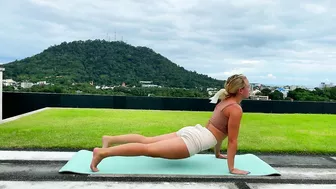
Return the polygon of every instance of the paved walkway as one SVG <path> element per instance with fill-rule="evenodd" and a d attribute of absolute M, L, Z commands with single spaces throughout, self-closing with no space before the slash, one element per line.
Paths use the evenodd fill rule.
<path fill-rule="evenodd" d="M 51 189 L 56 188 L 79 188 L 83 189 L 90 188 L 135 188 L 139 189 L 152 188 L 164 188 L 162 189 L 179 188 L 187 189 L 195 188 L 220 189 L 274 189 L 278 188 L 287 189 L 304 189 L 317 188 L 336 189 L 336 157 L 320 156 L 262 155 L 257 156 L 279 171 L 283 175 L 279 176 L 258 177 L 246 176 L 227 176 L 223 177 L 213 176 L 153 176 L 142 176 L 130 175 L 130 177 L 109 175 L 90 175 L 68 174 L 59 174 L 58 171 L 72 156 L 76 152 L 45 152 L 23 151 L 0 151 L 0 188 L 47 188 Z"/>

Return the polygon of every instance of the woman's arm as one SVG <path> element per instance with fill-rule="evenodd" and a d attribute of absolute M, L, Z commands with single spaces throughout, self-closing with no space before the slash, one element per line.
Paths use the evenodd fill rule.
<path fill-rule="evenodd" d="M 218 159 L 220 156 L 220 150 L 222 145 L 222 141 L 218 142 L 215 146 L 215 150 L 214 148 L 215 154 L 215 155 Z"/>
<path fill-rule="evenodd" d="M 237 148 L 237 140 L 239 131 L 240 123 L 242 115 L 242 110 L 236 106 L 232 107 L 230 112 L 228 124 L 228 146 L 227 151 L 228 163 L 228 167 L 230 171 L 231 172 L 234 168 L 234 159 L 236 154 Z"/>
<path fill-rule="evenodd" d="M 246 171 L 242 171 L 234 168 L 234 159 L 236 154 L 237 148 L 237 141 L 239 132 L 240 124 L 242 116 L 242 111 L 241 107 L 235 106 L 234 105 L 231 109 L 229 117 L 228 126 L 228 142 L 227 155 L 228 167 L 230 172 L 236 174 L 245 174 L 249 173 Z"/>

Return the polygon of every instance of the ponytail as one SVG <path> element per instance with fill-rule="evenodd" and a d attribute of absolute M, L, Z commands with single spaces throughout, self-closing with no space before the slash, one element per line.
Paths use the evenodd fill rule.
<path fill-rule="evenodd" d="M 212 101 L 209 102 L 212 103 L 216 104 L 218 102 L 219 98 L 220 100 L 225 99 L 229 96 L 228 92 L 224 89 L 219 90 L 213 97 L 212 97 L 208 99 Z"/>

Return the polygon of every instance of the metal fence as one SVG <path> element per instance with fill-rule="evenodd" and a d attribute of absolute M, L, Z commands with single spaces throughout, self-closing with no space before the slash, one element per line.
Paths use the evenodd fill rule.
<path fill-rule="evenodd" d="M 63 107 L 86 108 L 102 108 L 125 109 L 141 109 L 164 110 L 174 110 L 197 111 L 212 111 L 215 105 L 210 103 L 208 99 L 200 98 L 181 98 L 159 97 L 146 97 L 124 96 L 85 95 L 59 94 L 37 93 L 29 93 L 3 92 L 3 117 L 4 119 L 46 107 Z M 328 102 L 316 102 L 284 101 L 274 101 L 252 100 L 244 100 L 242 103 L 242 107 L 245 112 L 272 113 L 303 113 L 326 114 L 336 114 L 336 103 Z"/>

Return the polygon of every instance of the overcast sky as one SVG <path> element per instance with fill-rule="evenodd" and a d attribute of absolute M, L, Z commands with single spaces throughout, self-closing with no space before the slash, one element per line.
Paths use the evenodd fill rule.
<path fill-rule="evenodd" d="M 37 54 L 52 45 L 67 41 L 94 39 L 106 39 L 114 40 L 116 31 L 116 40 L 122 39 L 130 45 L 139 46 L 146 46 L 161 54 L 184 68 L 220 79 L 225 79 L 230 75 L 236 73 L 242 73 L 248 76 L 251 82 L 258 82 L 266 84 L 285 84 L 317 86 L 321 82 L 336 82 L 336 10 L 336 2 L 332 0 L 237 0 L 136 0 L 0 0 L 0 63 L 5 63 Z"/>

